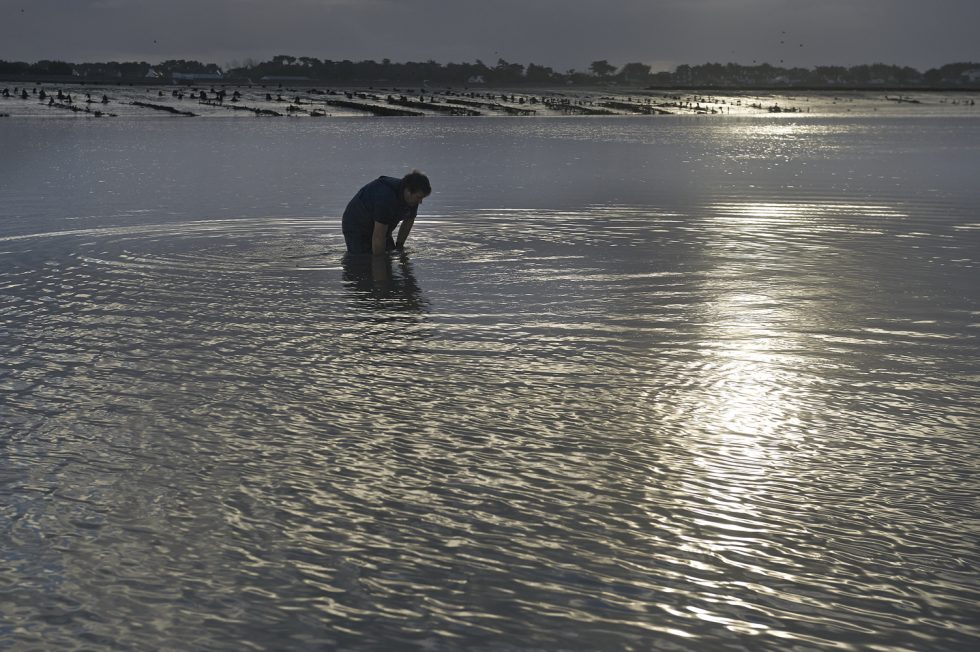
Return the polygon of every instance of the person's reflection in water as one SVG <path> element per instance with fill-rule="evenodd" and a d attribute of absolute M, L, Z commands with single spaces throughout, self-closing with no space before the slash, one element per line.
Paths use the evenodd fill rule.
<path fill-rule="evenodd" d="M 418 314 L 428 312 L 428 303 L 423 296 L 413 271 L 411 262 L 406 254 L 402 253 L 395 256 L 386 255 L 376 256 L 369 254 L 346 254 L 343 259 L 343 278 L 346 286 L 360 302 L 376 309 L 397 312 Z"/>

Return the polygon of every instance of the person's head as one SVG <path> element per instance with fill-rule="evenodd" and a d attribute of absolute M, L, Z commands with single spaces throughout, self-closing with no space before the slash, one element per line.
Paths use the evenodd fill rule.
<path fill-rule="evenodd" d="M 412 206 L 419 206 L 424 198 L 431 194 L 431 186 L 428 177 L 417 170 L 414 170 L 403 177 L 402 181 L 403 191 L 403 197 L 406 203 Z"/>

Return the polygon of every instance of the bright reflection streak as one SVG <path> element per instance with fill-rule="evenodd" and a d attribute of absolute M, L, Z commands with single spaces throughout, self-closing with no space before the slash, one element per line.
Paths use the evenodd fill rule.
<path fill-rule="evenodd" d="M 787 441 L 802 437 L 799 414 L 815 399 L 807 395 L 805 345 L 801 327 L 808 318 L 789 277 L 778 265 L 787 255 L 785 247 L 765 245 L 784 238 L 786 229 L 801 228 L 800 216 L 813 214 L 799 204 L 760 203 L 723 206 L 711 213 L 716 232 L 707 246 L 717 264 L 705 280 L 701 358 L 695 362 L 701 381 L 683 400 L 688 403 L 688 428 L 696 435 L 692 451 L 697 456 L 692 462 L 701 474 L 695 481 L 711 510 L 699 511 L 697 521 L 704 529 L 695 546 L 712 554 L 757 555 L 759 543 L 779 528 L 767 516 L 764 508 L 772 479 L 793 474 Z M 717 615 L 705 614 L 707 620 Z"/>
<path fill-rule="evenodd" d="M 835 217 L 882 217 L 905 218 L 909 216 L 891 206 L 863 203 L 859 204 L 849 203 L 765 202 L 722 202 L 711 205 L 711 210 L 717 215 L 716 219 L 736 228 L 743 234 L 759 234 L 759 226 L 769 220 L 777 220 L 777 224 L 791 229 L 816 226 L 811 223 L 807 224 L 792 223 L 781 221 L 791 219 L 809 219 Z M 725 218 L 738 217 L 737 221 Z"/>
<path fill-rule="evenodd" d="M 772 239 L 785 220 L 811 213 L 806 205 L 792 204 L 759 203 L 738 205 L 724 204 L 716 220 L 726 251 L 713 275 L 712 285 L 714 300 L 710 303 L 706 336 L 711 362 L 705 369 L 714 398 L 714 411 L 703 415 L 701 426 L 730 440 L 748 459 L 759 459 L 764 453 L 764 441 L 780 434 L 796 409 L 799 397 L 794 397 L 789 390 L 800 388 L 791 359 L 784 352 L 798 347 L 799 303 L 781 298 L 783 279 L 755 273 L 776 257 L 782 256 L 783 252 L 760 249 L 760 244 Z M 719 284 L 718 278 L 729 279 Z"/>
<path fill-rule="evenodd" d="M 809 133 L 813 128 L 795 123 L 784 124 L 778 123 L 771 123 L 767 124 L 752 125 L 752 127 L 746 130 L 753 137 L 770 139 L 772 138 L 791 137 L 800 134 Z"/>
<path fill-rule="evenodd" d="M 853 218 L 905 219 L 908 215 L 888 205 L 869 203 L 743 201 L 716 203 L 709 207 L 709 219 L 717 228 L 708 245 L 718 256 L 705 293 L 712 297 L 706 317 L 705 341 L 710 362 L 703 369 L 712 398 L 698 409 L 698 427 L 719 435 L 728 452 L 747 462 L 767 457 L 770 462 L 778 458 L 776 444 L 799 430 L 796 415 L 804 404 L 812 410 L 811 399 L 802 393 L 809 384 L 803 375 L 807 366 L 804 332 L 820 325 L 811 323 L 818 318 L 802 288 L 832 282 L 813 278 L 806 270 L 819 267 L 809 262 L 822 259 L 824 246 L 815 244 L 820 235 L 850 239 L 854 232 Z M 768 127 L 783 132 L 793 125 Z"/>

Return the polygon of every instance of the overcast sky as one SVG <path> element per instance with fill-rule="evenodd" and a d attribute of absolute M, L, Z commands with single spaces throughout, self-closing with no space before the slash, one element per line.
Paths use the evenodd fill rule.
<path fill-rule="evenodd" d="M 652 65 L 655 71 L 668 70 L 681 63 L 768 63 L 787 66 L 850 65 L 878 62 L 910 66 L 922 70 L 952 62 L 980 60 L 980 0 L 0 0 L 0 59 L 27 61 L 54 59 L 82 62 L 135 60 L 156 63 L 168 59 L 193 59 L 221 64 L 248 59 L 265 60 L 279 53 L 328 59 L 459 62 L 482 61 L 492 66 L 501 58 L 513 63 L 547 65 L 559 71 L 587 69 L 592 60 L 605 59 L 615 65 L 636 61 Z"/>

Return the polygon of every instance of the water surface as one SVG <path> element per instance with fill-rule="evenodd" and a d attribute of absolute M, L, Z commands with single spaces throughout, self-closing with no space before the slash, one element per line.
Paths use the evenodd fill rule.
<path fill-rule="evenodd" d="M 980 160 L 980 124 L 973 119 L 783 118 L 753 119 L 198 121 L 71 122 L 18 119 L 0 123 L 0 447 L 0 646 L 21 649 L 854 649 L 970 649 L 980 642 L 977 497 L 980 193 L 973 179 Z M 360 183 L 415 167 L 428 171 L 437 192 L 424 203 L 406 254 L 378 264 L 344 257 L 338 215 Z"/>

